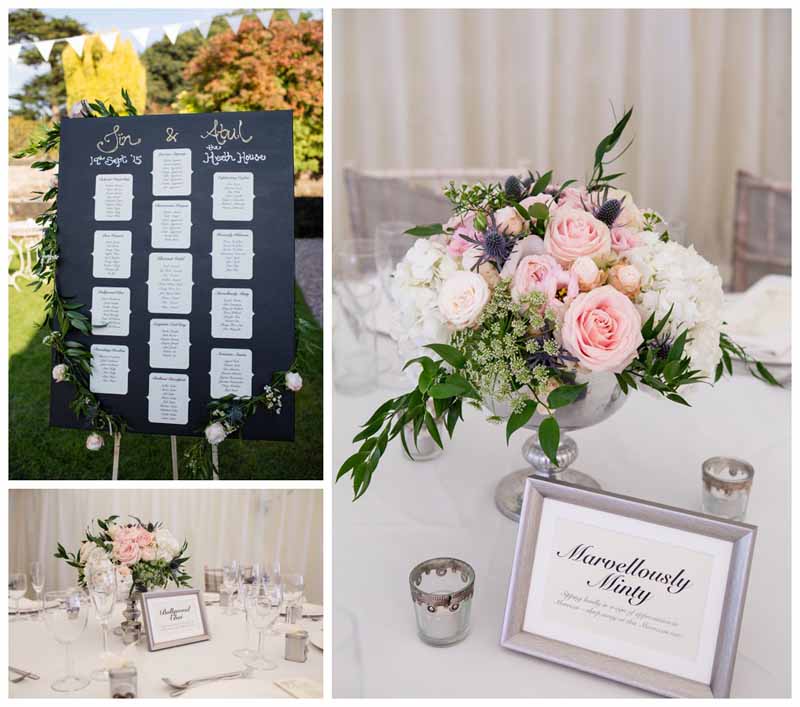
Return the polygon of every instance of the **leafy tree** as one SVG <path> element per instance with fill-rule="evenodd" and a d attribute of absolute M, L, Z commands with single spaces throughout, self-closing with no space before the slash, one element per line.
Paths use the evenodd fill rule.
<path fill-rule="evenodd" d="M 323 73 L 323 30 L 321 20 L 310 20 L 306 14 L 294 25 L 284 11 L 276 11 L 268 30 L 255 17 L 244 17 L 235 41 L 231 30 L 214 35 L 185 69 L 184 76 L 187 88 L 178 95 L 176 107 L 183 112 L 232 111 L 290 109 L 295 113 L 293 123 L 295 170 L 317 176 L 322 173 Z"/>
<path fill-rule="evenodd" d="M 108 104 L 117 103 L 121 90 L 126 88 L 137 111 L 142 112 L 146 101 L 146 70 L 131 42 L 117 39 L 113 52 L 109 52 L 106 46 L 98 36 L 91 36 L 86 39 L 82 58 L 68 45 L 63 52 L 63 62 L 67 93 L 67 104 L 72 105 L 83 99 L 100 100 Z"/>
<path fill-rule="evenodd" d="M 19 92 L 9 97 L 19 103 L 11 109 L 12 114 L 31 119 L 55 119 L 66 110 L 66 91 L 60 53 L 55 47 L 49 59 L 50 71 L 36 76 L 26 83 Z M 39 9 L 22 9 L 9 12 L 9 40 L 10 44 L 68 37 L 85 34 L 88 30 L 83 24 L 69 17 L 59 18 L 49 18 Z M 18 60 L 25 65 L 38 66 L 45 63 L 36 47 L 23 48 Z"/>

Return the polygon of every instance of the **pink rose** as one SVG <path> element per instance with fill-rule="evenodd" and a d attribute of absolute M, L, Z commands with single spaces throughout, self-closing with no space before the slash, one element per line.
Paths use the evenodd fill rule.
<path fill-rule="evenodd" d="M 545 293 L 550 301 L 555 298 L 557 283 L 557 274 L 563 269 L 552 256 L 545 254 L 525 256 L 520 260 L 512 279 L 512 285 L 511 290 L 512 298 L 516 303 L 525 295 L 533 291 L 539 291 Z"/>
<path fill-rule="evenodd" d="M 545 237 L 545 251 L 551 254 L 565 267 L 569 267 L 576 258 L 583 256 L 590 257 L 596 261 L 604 258 L 611 253 L 611 236 L 607 226 L 587 212 L 567 207 L 559 207 L 551 217 Z"/>
<path fill-rule="evenodd" d="M 590 201 L 590 196 L 584 187 L 577 188 L 575 187 L 568 187 L 561 192 L 558 202 L 558 207 L 566 207 L 584 210 L 584 204 L 589 207 Z"/>
<path fill-rule="evenodd" d="M 588 291 L 597 287 L 605 283 L 606 275 L 590 257 L 582 256 L 573 261 L 570 271 L 575 274 L 579 285 L 580 291 Z"/>
<path fill-rule="evenodd" d="M 139 546 L 136 542 L 124 540 L 126 541 L 116 541 L 112 543 L 112 555 L 120 564 L 129 566 L 134 564 L 139 561 L 141 555 L 141 551 Z"/>
<path fill-rule="evenodd" d="M 473 239 L 478 239 L 478 234 L 473 225 L 475 216 L 474 211 L 462 216 L 454 216 L 449 219 L 445 226 L 448 231 L 452 229 L 453 232 L 447 247 L 450 255 L 454 257 L 461 256 L 468 249 L 474 245 L 461 236 L 466 236 Z"/>
<path fill-rule="evenodd" d="M 134 528 L 135 532 L 133 536 L 134 540 L 139 546 L 140 548 L 144 548 L 145 546 L 150 545 L 153 541 L 153 534 L 149 532 L 143 527 L 138 526 Z"/>
<path fill-rule="evenodd" d="M 136 526 L 126 525 L 120 528 L 113 540 L 126 543 L 137 543 L 138 528 Z"/>
<path fill-rule="evenodd" d="M 117 572 L 118 576 L 125 577 L 130 576 L 131 572 L 130 568 L 124 565 L 119 565 L 121 566 L 117 566 Z"/>
<path fill-rule="evenodd" d="M 611 229 L 611 248 L 615 253 L 620 254 L 639 246 L 642 242 L 640 235 L 634 230 L 624 227 L 615 227 Z"/>
<path fill-rule="evenodd" d="M 526 222 L 514 206 L 507 206 L 500 209 L 494 213 L 497 229 L 501 233 L 508 235 L 519 235 L 525 228 Z"/>
<path fill-rule="evenodd" d="M 502 268 L 500 275 L 503 278 L 512 278 L 522 258 L 529 255 L 536 255 L 544 253 L 544 246 L 543 239 L 537 235 L 530 235 L 523 238 L 517 242 L 510 256 Z"/>
<path fill-rule="evenodd" d="M 563 346 L 578 359 L 579 364 L 591 371 L 609 371 L 617 373 L 623 371 L 636 355 L 638 347 L 644 342 L 641 333 L 641 318 L 635 306 L 627 297 L 608 284 L 577 296 L 567 308 L 561 330 Z"/>
<path fill-rule="evenodd" d="M 147 562 L 151 562 L 156 559 L 157 551 L 155 544 L 150 544 L 145 546 L 141 547 L 141 551 L 140 560 Z"/>
<path fill-rule="evenodd" d="M 609 272 L 608 277 L 609 284 L 626 296 L 633 299 L 639 294 L 641 286 L 641 274 L 637 268 L 624 261 L 613 266 Z"/>

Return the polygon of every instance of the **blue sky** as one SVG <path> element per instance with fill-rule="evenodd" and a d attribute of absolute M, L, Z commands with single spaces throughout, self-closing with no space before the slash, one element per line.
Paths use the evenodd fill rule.
<path fill-rule="evenodd" d="M 219 14 L 233 14 L 234 8 L 181 10 L 175 9 L 119 9 L 113 10 L 71 9 L 41 9 L 47 16 L 58 17 L 69 16 L 81 22 L 92 32 L 101 32 L 115 30 L 123 31 L 143 27 L 153 27 L 148 44 L 163 38 L 163 32 L 159 28 L 166 24 L 181 23 L 191 23 L 195 20 L 209 20 Z M 37 68 L 9 63 L 9 93 L 14 93 L 37 72 Z M 314 14 L 321 17 L 321 11 L 317 10 Z M 44 67 L 39 67 L 38 71 L 43 71 Z"/>

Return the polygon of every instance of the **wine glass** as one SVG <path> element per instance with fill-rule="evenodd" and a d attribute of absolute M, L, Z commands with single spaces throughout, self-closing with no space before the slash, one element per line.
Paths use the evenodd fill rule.
<path fill-rule="evenodd" d="M 97 616 L 102 629 L 103 647 L 103 655 L 108 654 L 108 624 L 115 605 L 117 587 L 116 570 L 111 563 L 105 563 L 87 568 L 86 578 L 88 590 Z M 107 668 L 98 668 L 91 673 L 91 679 L 97 681 L 106 681 L 110 678 Z"/>
<path fill-rule="evenodd" d="M 246 664 L 255 670 L 266 671 L 277 669 L 277 664 L 266 657 L 264 650 L 264 635 L 274 624 L 280 616 L 280 606 L 275 606 L 268 596 L 262 593 L 256 593 L 248 596 L 245 602 L 245 608 L 247 620 L 258 632 L 258 648 L 255 654 L 245 660 Z"/>
<path fill-rule="evenodd" d="M 282 607 L 284 599 L 283 586 L 282 579 L 278 571 L 270 576 L 265 578 L 263 582 L 263 593 L 279 613 Z M 270 635 L 278 635 L 278 631 L 270 627 L 269 632 Z"/>
<path fill-rule="evenodd" d="M 304 598 L 304 575 L 296 573 L 291 573 L 283 576 L 283 584 L 284 600 L 287 606 L 302 605 Z"/>
<path fill-rule="evenodd" d="M 228 596 L 224 613 L 229 616 L 233 614 L 231 605 L 233 600 L 232 598 L 238 581 L 238 566 L 235 561 L 223 567 L 222 582 L 222 586 L 223 592 Z"/>
<path fill-rule="evenodd" d="M 31 584 L 34 590 L 39 607 L 36 612 L 31 615 L 31 619 L 35 621 L 39 621 L 43 620 L 41 611 L 42 597 L 42 593 L 45 583 L 45 572 L 43 563 L 37 560 L 31 564 Z"/>
<path fill-rule="evenodd" d="M 396 267 L 417 240 L 414 236 L 407 235 L 406 231 L 414 227 L 413 223 L 401 221 L 379 222 L 375 231 L 375 251 L 376 263 L 381 283 L 386 295 L 391 299 L 391 289 L 392 277 Z"/>
<path fill-rule="evenodd" d="M 258 654 L 256 651 L 250 648 L 250 622 L 247 615 L 246 604 L 250 598 L 259 594 L 259 584 L 245 584 L 242 589 L 241 598 L 243 603 L 245 622 L 246 635 L 245 647 L 234 650 L 233 655 L 246 661 L 256 658 Z"/>
<path fill-rule="evenodd" d="M 26 594 L 27 588 L 27 578 L 26 573 L 9 573 L 8 588 L 9 601 L 14 601 L 14 608 L 15 620 L 19 620 L 19 601 Z"/>
<path fill-rule="evenodd" d="M 70 647 L 75 643 L 86 628 L 90 604 L 90 598 L 80 589 L 72 588 L 67 590 L 45 592 L 45 603 L 43 608 L 46 626 L 57 642 L 65 647 L 65 655 L 66 675 L 54 681 L 51 685 L 52 689 L 59 692 L 72 692 L 86 687 L 89 683 L 89 679 L 75 674 Z"/>

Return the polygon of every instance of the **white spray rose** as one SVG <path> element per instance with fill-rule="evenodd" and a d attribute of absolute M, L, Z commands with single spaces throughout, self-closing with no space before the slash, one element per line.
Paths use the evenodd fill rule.
<path fill-rule="evenodd" d="M 62 382 L 66 380 L 68 371 L 66 364 L 58 364 L 52 368 L 52 377 L 54 381 L 58 382 Z"/>
<path fill-rule="evenodd" d="M 217 445 L 224 441 L 227 436 L 227 432 L 224 425 L 220 422 L 215 422 L 205 427 L 205 435 L 209 444 L 213 445 Z"/>
<path fill-rule="evenodd" d="M 86 440 L 86 448 L 91 451 L 99 451 L 104 445 L 104 439 L 101 434 L 95 433 L 91 433 Z"/>
<path fill-rule="evenodd" d="M 285 376 L 285 383 L 287 388 L 292 391 L 296 392 L 302 389 L 303 384 L 303 380 L 300 374 L 295 372 L 288 372 Z"/>
<path fill-rule="evenodd" d="M 474 326 L 490 298 L 490 289 L 483 277 L 477 273 L 465 271 L 459 271 L 450 276 L 444 283 L 439 293 L 438 302 L 439 309 L 443 317 L 454 329 L 459 330 Z"/>

